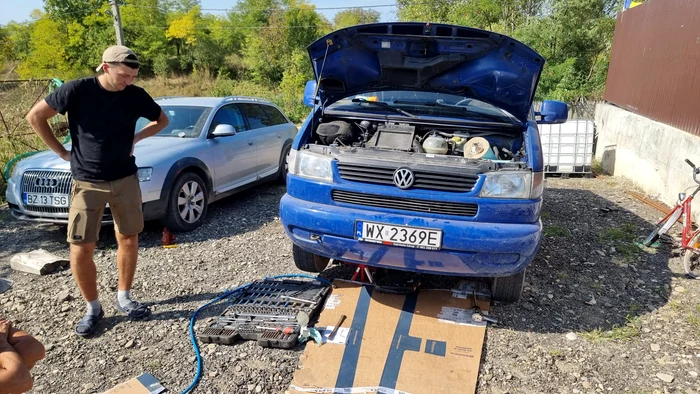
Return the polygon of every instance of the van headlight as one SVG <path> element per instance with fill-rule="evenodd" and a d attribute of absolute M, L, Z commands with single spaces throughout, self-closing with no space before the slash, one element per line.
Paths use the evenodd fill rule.
<path fill-rule="evenodd" d="M 150 181 L 152 175 L 153 169 L 154 168 L 148 167 L 146 168 L 139 168 L 137 174 L 140 183 L 141 182 L 146 182 Z"/>
<path fill-rule="evenodd" d="M 544 187 L 544 174 L 541 172 L 531 173 L 533 172 L 493 172 L 485 174 L 486 178 L 480 193 L 480 197 L 493 198 L 533 199 L 539 198 L 542 195 Z"/>
<path fill-rule="evenodd" d="M 294 175 L 307 178 L 329 181 L 332 181 L 332 170 L 331 163 L 333 159 L 330 157 L 325 155 L 304 151 L 291 150 L 289 157 L 289 172 Z"/>

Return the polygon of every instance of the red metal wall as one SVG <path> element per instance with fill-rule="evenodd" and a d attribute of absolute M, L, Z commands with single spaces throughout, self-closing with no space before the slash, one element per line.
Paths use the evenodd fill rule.
<path fill-rule="evenodd" d="M 700 0 L 652 0 L 643 4 L 618 13 L 605 92 L 605 100 L 638 114 L 700 136 Z"/>

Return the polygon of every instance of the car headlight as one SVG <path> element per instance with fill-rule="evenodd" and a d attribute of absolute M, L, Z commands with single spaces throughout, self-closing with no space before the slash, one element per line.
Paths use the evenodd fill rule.
<path fill-rule="evenodd" d="M 15 164 L 11 173 L 11 178 L 17 178 L 20 176 L 21 172 L 19 164 Z"/>
<path fill-rule="evenodd" d="M 480 193 L 480 197 L 496 198 L 533 199 L 539 198 L 542 194 L 544 187 L 544 174 L 541 172 L 531 173 L 533 172 L 494 172 L 486 174 L 486 178 Z"/>
<path fill-rule="evenodd" d="M 289 171 L 294 175 L 302 177 L 328 181 L 332 181 L 331 157 L 306 151 L 291 150 L 289 158 Z"/>
<path fill-rule="evenodd" d="M 140 182 L 145 182 L 150 181 L 152 174 L 153 170 L 154 169 L 149 167 L 147 168 L 139 168 L 137 172 L 137 175 Z"/>

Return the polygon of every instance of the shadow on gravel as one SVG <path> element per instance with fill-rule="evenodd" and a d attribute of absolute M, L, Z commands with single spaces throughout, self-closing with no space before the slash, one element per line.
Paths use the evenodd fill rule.
<path fill-rule="evenodd" d="M 189 303 L 196 302 L 196 306 L 181 308 L 161 312 L 155 311 L 146 321 L 159 321 L 184 319 L 183 321 L 188 322 L 195 310 L 205 303 L 221 295 L 222 293 L 208 292 L 175 297 L 159 301 L 152 301 L 147 304 L 154 306 L 157 311 L 159 305 L 183 305 Z M 107 315 L 99 324 L 97 331 L 92 337 L 96 338 L 102 335 L 107 331 L 111 330 L 116 326 L 122 323 L 133 324 L 138 324 L 139 320 L 133 320 L 117 311 L 112 305 L 105 305 L 105 310 Z M 207 319 L 221 314 L 227 305 L 226 301 L 222 300 L 211 306 L 206 308 L 198 313 L 197 318 L 198 325 Z"/>
<path fill-rule="evenodd" d="M 625 200 L 610 201 L 588 190 L 548 188 L 545 193 L 542 219 L 544 231 L 544 238 L 539 252 L 527 271 L 525 288 L 519 303 L 496 305 L 492 312 L 502 321 L 500 326 L 522 331 L 549 333 L 579 332 L 593 339 L 623 339 L 638 336 L 640 328 L 637 318 L 666 304 L 670 295 L 671 278 L 676 275 L 670 271 L 671 246 L 664 243 L 657 249 L 641 247 L 638 242 L 650 232 L 653 226 L 634 213 L 624 208 Z"/>
<path fill-rule="evenodd" d="M 638 317 L 665 305 L 670 294 L 671 278 L 675 275 L 670 271 L 671 246 L 663 243 L 658 249 L 640 247 L 637 242 L 651 231 L 652 225 L 624 207 L 624 200 L 610 201 L 588 190 L 548 188 L 545 192 L 542 220 L 544 235 L 540 250 L 527 270 L 525 287 L 520 301 L 512 304 L 494 303 L 491 313 L 501 321 L 494 328 L 505 328 L 528 332 L 551 333 L 575 332 L 590 335 L 592 339 L 620 339 L 639 335 Z M 461 278 L 432 275 L 422 275 L 423 288 L 452 289 Z M 334 266 L 324 271 L 321 276 L 330 280 L 334 278 L 350 279 L 354 268 Z"/>
<path fill-rule="evenodd" d="M 223 199 L 209 205 L 207 216 L 202 226 L 190 232 L 182 233 L 175 233 L 176 243 L 191 242 L 200 242 L 225 238 L 255 231 L 264 225 L 273 221 L 279 214 L 279 202 L 286 190 L 284 186 L 273 184 L 266 184 L 249 189 Z M 161 247 L 161 241 L 163 226 L 159 221 L 150 221 L 145 224 L 144 231 L 140 234 L 139 241 L 141 247 Z M 98 249 L 115 249 L 117 245 L 112 226 L 103 226 L 98 243 Z"/>
<path fill-rule="evenodd" d="M 207 217 L 203 225 L 191 232 L 183 233 L 176 233 L 176 242 L 199 242 L 224 238 L 255 231 L 264 225 L 274 220 L 279 214 L 279 202 L 286 190 L 284 186 L 273 184 L 266 184 L 246 190 L 209 205 Z M 42 224 L 38 225 L 19 221 L 13 218 L 7 218 L 0 222 L 0 260 L 9 259 L 16 253 L 27 252 L 41 248 L 54 252 L 68 253 L 69 246 L 66 240 L 66 225 Z M 145 224 L 144 231 L 140 234 L 139 241 L 141 247 L 160 247 L 163 227 L 159 221 L 150 221 Z M 112 225 L 103 225 L 100 231 L 97 250 L 116 249 L 117 243 Z M 20 233 L 21 243 L 16 242 Z"/>

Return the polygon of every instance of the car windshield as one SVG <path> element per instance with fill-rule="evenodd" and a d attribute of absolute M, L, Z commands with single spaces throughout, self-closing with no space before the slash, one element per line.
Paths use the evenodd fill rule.
<path fill-rule="evenodd" d="M 200 136 L 205 122 L 208 116 L 211 111 L 211 107 L 193 106 L 160 106 L 169 119 L 169 125 L 155 135 L 161 137 L 192 138 L 196 138 Z M 139 118 L 136 124 L 135 132 L 139 131 L 151 122 L 145 118 Z"/>
<path fill-rule="evenodd" d="M 369 92 L 344 98 L 330 105 L 327 109 L 337 111 L 345 111 L 388 114 L 402 116 L 419 116 L 446 117 L 482 121 L 517 122 L 517 119 L 507 112 L 488 103 L 467 97 L 449 94 L 420 91 L 391 91 L 383 91 Z"/>

